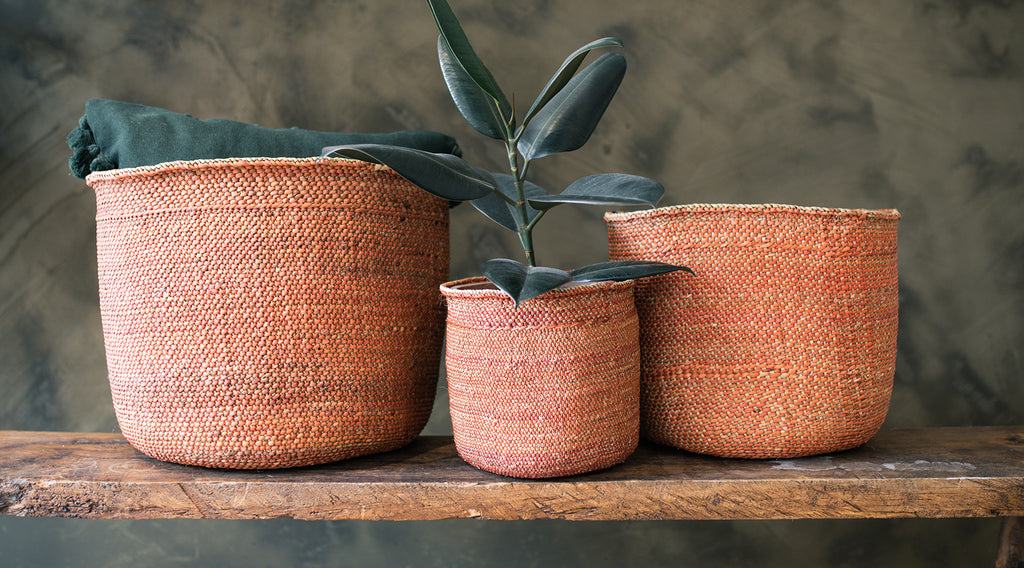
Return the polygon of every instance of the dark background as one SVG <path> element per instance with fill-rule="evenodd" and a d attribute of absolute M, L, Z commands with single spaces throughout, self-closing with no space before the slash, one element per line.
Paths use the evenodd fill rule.
<path fill-rule="evenodd" d="M 664 203 L 784 203 L 830 207 L 897 208 L 904 214 L 900 229 L 901 318 L 896 382 L 887 427 L 1024 423 L 1024 222 L 1024 2 L 1009 0 L 845 1 L 545 0 L 506 2 L 451 0 L 475 45 L 508 94 L 514 91 L 522 111 L 569 51 L 595 38 L 613 34 L 625 40 L 631 70 L 590 143 L 580 151 L 537 161 L 532 180 L 555 192 L 583 174 L 616 171 L 651 176 L 667 186 Z M 503 166 L 501 149 L 466 126 L 452 104 L 437 68 L 434 26 L 425 3 L 406 0 L 156 2 L 111 0 L 0 2 L 0 429 L 116 431 L 105 368 L 96 284 L 94 196 L 82 181 L 68 176 L 65 135 L 76 125 L 88 97 L 112 98 L 158 106 L 204 118 L 229 118 L 269 126 L 370 132 L 423 128 L 454 134 L 471 162 L 495 171 Z M 593 523 L 444 521 L 426 523 L 261 521 L 87 521 L 0 517 L 0 549 L 4 566 L 310 566 L 321 565 L 451 566 L 668 565 L 727 566 L 990 566 L 999 528 L 998 520 Z M 607 258 L 601 210 L 566 207 L 551 212 L 537 233 L 540 263 L 568 268 Z M 485 258 L 517 255 L 517 243 L 466 206 L 452 215 L 453 277 L 473 275 Z M 443 383 L 428 434 L 450 433 Z"/>

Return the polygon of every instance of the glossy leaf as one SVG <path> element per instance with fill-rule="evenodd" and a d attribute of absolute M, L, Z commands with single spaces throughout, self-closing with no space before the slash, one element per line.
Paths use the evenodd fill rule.
<path fill-rule="evenodd" d="M 511 117 L 511 106 L 493 76 L 474 51 L 464 31 L 446 0 L 427 0 L 436 24 L 440 33 L 439 41 L 446 45 L 446 50 L 462 68 L 471 81 L 488 96 L 492 99 L 507 117 Z M 456 97 L 454 90 L 451 94 Z"/>
<path fill-rule="evenodd" d="M 497 184 L 489 174 L 476 170 L 460 158 L 450 154 L 438 154 L 404 147 L 373 144 L 358 144 L 327 147 L 323 149 L 322 156 L 335 155 L 385 165 L 407 180 L 434 195 L 450 201 L 464 201 L 476 199 L 492 193 Z"/>
<path fill-rule="evenodd" d="M 570 274 L 562 270 L 545 267 L 529 267 L 510 259 L 492 259 L 483 265 L 483 274 L 501 290 L 511 297 L 516 308 L 522 303 L 549 291 L 553 290 L 572 280 Z"/>
<path fill-rule="evenodd" d="M 621 54 L 609 53 L 604 55 L 577 74 L 552 98 L 543 106 L 523 129 L 518 145 L 519 152 L 527 161 L 555 153 L 574 150 L 580 147 L 588 140 L 618 88 L 626 70 L 626 60 Z"/>
<path fill-rule="evenodd" d="M 564 62 L 548 82 L 523 119 L 524 126 L 530 122 L 533 116 L 563 88 L 576 73 L 589 53 L 595 49 L 607 47 L 623 47 L 621 40 L 611 37 L 607 37 L 589 43 L 572 53 Z"/>
<path fill-rule="evenodd" d="M 515 231 L 519 230 L 518 218 L 512 205 L 494 193 L 492 193 L 484 197 L 471 201 L 472 205 L 479 211 L 492 220 L 506 228 Z M 504 195 L 514 202 L 517 198 L 512 176 L 505 174 L 492 174 L 497 184 L 497 191 Z M 524 185 L 524 193 L 528 199 L 549 195 L 545 190 L 533 183 L 526 181 Z M 527 207 L 527 223 L 533 220 L 539 212 L 531 207 Z"/>
<path fill-rule="evenodd" d="M 621 281 L 665 274 L 677 271 L 685 271 L 693 274 L 692 270 L 687 267 L 652 261 L 626 260 L 620 261 L 604 262 L 593 264 L 576 269 L 569 273 L 575 282 Z"/>
<path fill-rule="evenodd" d="M 438 37 L 438 53 L 442 74 L 452 98 L 461 114 L 472 127 L 485 136 L 500 140 L 507 139 L 507 132 L 502 112 L 511 113 L 510 107 L 499 110 L 499 103 L 482 90 L 459 63 L 443 38 Z"/>
<path fill-rule="evenodd" d="M 545 210 L 563 203 L 572 203 L 598 205 L 655 205 L 664 194 L 664 187 L 659 183 L 649 178 L 626 174 L 596 174 L 576 180 L 558 195 L 546 195 L 529 199 L 530 205 L 539 210 Z"/>

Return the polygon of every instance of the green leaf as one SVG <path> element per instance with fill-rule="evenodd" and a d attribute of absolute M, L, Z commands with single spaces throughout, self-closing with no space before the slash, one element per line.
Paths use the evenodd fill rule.
<path fill-rule="evenodd" d="M 518 216 L 511 204 L 496 193 L 492 193 L 486 196 L 472 201 L 472 206 L 492 220 L 506 228 L 515 231 L 519 230 Z M 516 192 L 512 176 L 505 174 L 492 174 L 497 186 L 497 191 L 515 203 L 517 199 Z M 524 192 L 528 199 L 549 195 L 545 190 L 533 183 L 524 181 Z M 539 212 L 531 207 L 527 207 L 527 223 L 533 220 Z"/>
<path fill-rule="evenodd" d="M 526 301 L 559 287 L 572 279 L 569 273 L 557 269 L 545 267 L 529 267 L 510 259 L 492 259 L 483 265 L 483 274 L 501 290 L 511 297 L 516 307 Z"/>
<path fill-rule="evenodd" d="M 692 270 L 687 267 L 652 261 L 625 260 L 621 261 L 604 262 L 593 264 L 576 269 L 570 272 L 574 282 L 620 281 L 636 279 L 679 271 L 685 271 L 693 274 Z"/>
<path fill-rule="evenodd" d="M 446 50 L 463 70 L 468 77 L 481 90 L 494 101 L 506 118 L 511 116 L 511 106 L 493 76 L 474 51 L 463 29 L 446 0 L 427 0 L 440 34 L 439 42 L 446 44 Z M 452 91 L 453 97 L 458 105 L 456 93 Z"/>
<path fill-rule="evenodd" d="M 353 159 L 386 165 L 407 180 L 434 195 L 450 201 L 465 201 L 479 198 L 494 192 L 497 183 L 485 172 L 476 170 L 460 158 L 450 154 L 429 152 L 404 147 L 373 144 L 348 145 L 325 147 L 322 152 L 321 158 L 331 155 L 337 155 Z"/>
<path fill-rule="evenodd" d="M 523 127 L 530 122 L 534 115 L 562 89 L 575 74 L 589 53 L 595 49 L 607 47 L 623 47 L 621 40 L 611 37 L 607 37 L 589 43 L 572 53 L 564 62 L 548 82 L 523 119 Z"/>
<path fill-rule="evenodd" d="M 614 95 L 626 71 L 626 60 L 620 53 L 607 53 L 576 75 L 553 97 L 536 114 L 523 130 L 517 146 L 521 155 L 527 161 L 555 153 L 578 149 L 588 140 Z"/>
<path fill-rule="evenodd" d="M 545 210 L 564 203 L 572 203 L 598 205 L 655 205 L 664 194 L 664 187 L 659 183 L 649 178 L 634 175 L 614 174 L 598 174 L 585 177 L 575 181 L 558 195 L 547 195 L 530 198 L 529 202 L 531 206 L 539 210 Z"/>
<path fill-rule="evenodd" d="M 460 113 L 473 128 L 486 136 L 500 140 L 507 140 L 507 132 L 501 109 L 496 101 L 483 91 L 458 62 L 443 38 L 438 37 L 438 54 L 443 78 Z M 509 108 L 504 111 L 510 112 Z"/>

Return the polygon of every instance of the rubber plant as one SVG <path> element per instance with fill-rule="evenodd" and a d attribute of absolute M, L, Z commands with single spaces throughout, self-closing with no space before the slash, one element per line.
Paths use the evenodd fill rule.
<path fill-rule="evenodd" d="M 685 267 L 651 261 L 621 261 L 596 263 L 569 271 L 537 265 L 532 230 L 552 207 L 569 203 L 608 206 L 655 205 L 665 192 L 663 186 L 650 178 L 620 173 L 604 173 L 582 177 L 556 195 L 525 179 L 532 161 L 554 154 L 576 150 L 587 142 L 621 83 L 626 70 L 626 60 L 619 52 L 607 52 L 581 70 L 585 58 L 594 50 L 624 47 L 620 40 L 609 36 L 586 44 L 567 57 L 521 119 L 487 67 L 476 54 L 447 0 L 427 0 L 439 32 L 437 47 L 443 78 L 460 113 L 475 130 L 502 143 L 508 159 L 508 173 L 492 173 L 473 167 L 459 157 L 399 147 L 367 144 L 324 147 L 322 156 L 334 155 L 382 164 L 428 192 L 451 201 L 468 201 L 491 220 L 518 234 L 526 263 L 504 258 L 488 260 L 483 267 L 483 275 L 512 298 L 516 305 L 570 282 L 622 281 L 689 269 Z"/>

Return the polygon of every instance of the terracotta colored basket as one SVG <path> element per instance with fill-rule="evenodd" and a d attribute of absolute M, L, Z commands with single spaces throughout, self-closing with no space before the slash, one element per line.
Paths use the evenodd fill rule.
<path fill-rule="evenodd" d="M 448 203 L 428 195 L 385 168 L 355 161 L 281 158 L 180 162 L 89 174 L 87 182 L 97 194 L 97 237 L 101 314 L 114 407 L 123 435 L 139 450 L 158 459 L 186 464 L 228 468 L 276 468 L 317 464 L 401 447 L 417 436 L 431 412 L 440 360 L 444 313 L 435 292 L 448 272 Z"/>
<path fill-rule="evenodd" d="M 541 478 L 572 475 L 610 467 L 625 460 L 636 448 L 639 436 L 639 338 L 632 282 L 590 284 L 553 291 L 514 307 L 511 300 L 480 277 L 448 283 L 441 287 L 448 304 L 446 356 L 447 376 L 455 443 L 460 456 L 473 466 L 493 473 L 524 478 Z"/>
<path fill-rule="evenodd" d="M 694 269 L 697 275 L 674 274 L 644 280 L 637 285 L 637 303 L 642 325 L 643 376 L 641 401 L 642 437 L 694 452 L 727 457 L 772 458 L 805 456 L 849 449 L 865 442 L 875 434 L 885 419 L 891 394 L 896 352 L 898 299 L 896 255 L 898 212 L 809 208 L 780 205 L 688 205 L 607 216 L 611 259 L 646 259 L 684 264 Z"/>

